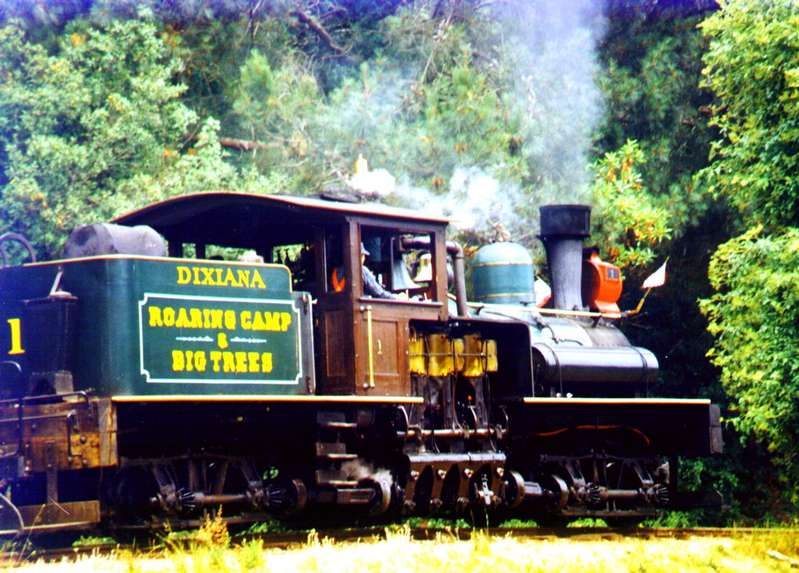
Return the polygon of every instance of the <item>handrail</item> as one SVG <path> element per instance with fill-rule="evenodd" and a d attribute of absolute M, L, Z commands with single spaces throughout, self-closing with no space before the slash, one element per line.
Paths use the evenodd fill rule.
<path fill-rule="evenodd" d="M 56 398 L 62 398 L 74 396 L 82 397 L 87 404 L 91 398 L 89 394 L 93 391 L 89 389 L 87 390 L 80 390 L 64 393 L 45 394 L 33 396 L 26 396 L 19 398 L 0 400 L 0 407 L 14 403 L 26 403 L 49 400 Z"/>
<path fill-rule="evenodd" d="M 7 232 L 0 235 L 0 243 L 11 240 L 19 242 L 27 251 L 32 263 L 36 263 L 36 254 L 30 242 L 21 234 L 13 232 Z M 7 255 L 3 249 L 0 249 L 0 256 L 2 256 L 3 262 L 2 268 L 8 266 L 8 259 Z"/>

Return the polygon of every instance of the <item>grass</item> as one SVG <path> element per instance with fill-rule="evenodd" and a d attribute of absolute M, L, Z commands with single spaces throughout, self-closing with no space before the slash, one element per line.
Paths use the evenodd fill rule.
<path fill-rule="evenodd" d="M 411 517 L 404 519 L 400 527 L 406 526 L 409 528 L 422 528 L 440 530 L 471 529 L 474 526 L 467 520 L 462 518 L 456 519 L 441 517 Z"/>
<path fill-rule="evenodd" d="M 99 547 L 117 544 L 117 540 L 112 537 L 104 536 L 82 536 L 72 542 L 72 547 L 77 548 Z"/>
<path fill-rule="evenodd" d="M 569 528 L 604 528 L 608 526 L 607 522 L 603 519 L 591 518 L 580 518 L 582 519 L 577 519 L 568 523 L 566 527 Z"/>
<path fill-rule="evenodd" d="M 233 540 L 220 519 L 209 519 L 189 540 L 185 536 L 166 537 L 162 546 L 138 553 L 121 550 L 109 556 L 99 554 L 55 563 L 17 563 L 18 571 L 51 573 L 95 571 L 127 573 L 173 572 L 180 573 L 228 573 L 290 571 L 305 573 L 349 573 L 353 571 L 373 573 L 417 573 L 421 571 L 457 571 L 461 573 L 495 573 L 499 571 L 537 572 L 542 571 L 584 572 L 589 571 L 649 571 L 653 572 L 694 571 L 746 571 L 750 573 L 791 570 L 791 563 L 773 556 L 799 560 L 799 535 L 796 530 L 770 530 L 757 534 L 736 535 L 733 530 L 728 538 L 648 539 L 619 538 L 612 541 L 597 539 L 526 540 L 487 534 L 476 530 L 469 541 L 460 541 L 451 533 L 440 531 L 434 541 L 413 541 L 409 523 L 387 529 L 383 538 L 351 543 L 334 543 L 310 529 L 306 542 L 291 550 L 266 549 L 260 539 Z"/>

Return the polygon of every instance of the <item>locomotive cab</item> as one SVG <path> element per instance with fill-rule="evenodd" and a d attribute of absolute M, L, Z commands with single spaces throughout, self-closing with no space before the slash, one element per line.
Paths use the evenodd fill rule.
<path fill-rule="evenodd" d="M 115 222 L 126 225 L 145 224 L 157 230 L 167 240 L 170 255 L 177 257 L 191 254 L 201 258 L 226 248 L 254 250 L 266 263 L 282 264 L 290 270 L 293 289 L 308 293 L 314 316 L 315 391 L 319 394 L 405 396 L 409 394 L 410 384 L 407 349 L 412 320 L 446 321 L 448 317 L 444 234 L 447 220 L 379 205 L 349 204 L 309 198 L 243 195 L 224 193 L 180 197 L 122 216 Z M 432 276 L 424 285 L 409 281 L 408 265 L 426 255 L 432 259 Z M 395 298 L 377 298 L 364 290 L 362 264 L 366 264 L 372 273 Z M 367 261 L 362 263 L 362 248 L 370 253 Z"/>

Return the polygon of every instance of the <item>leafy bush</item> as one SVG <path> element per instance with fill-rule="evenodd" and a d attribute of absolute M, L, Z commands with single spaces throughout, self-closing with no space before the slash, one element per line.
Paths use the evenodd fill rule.
<path fill-rule="evenodd" d="M 712 258 L 709 274 L 715 293 L 700 304 L 709 321 L 708 329 L 716 338 L 716 346 L 708 353 L 713 363 L 722 369 L 721 383 L 732 400 L 733 422 L 739 430 L 763 440 L 784 470 L 783 485 L 795 503 L 799 502 L 799 409 L 796 398 L 799 393 L 799 268 L 799 228 L 788 228 L 779 234 L 767 235 L 762 227 L 757 227 L 722 245 Z"/>
<path fill-rule="evenodd" d="M 720 137 L 713 144 L 711 154 L 712 163 L 704 173 L 712 189 L 728 198 L 749 220 L 771 226 L 799 224 L 799 71 L 799 5 L 791 0 L 776 0 L 768 2 L 757 0 L 738 0 L 723 3 L 722 9 L 702 22 L 702 30 L 710 39 L 709 49 L 704 56 L 706 84 L 715 94 L 713 125 L 718 126 Z"/>
<path fill-rule="evenodd" d="M 617 151 L 608 153 L 595 166 L 596 178 L 593 188 L 594 217 L 593 241 L 606 246 L 608 257 L 621 267 L 646 265 L 652 261 L 655 255 L 654 248 L 670 236 L 671 217 L 669 211 L 659 205 L 657 199 L 648 194 L 638 170 L 645 157 L 637 142 L 630 140 Z"/>

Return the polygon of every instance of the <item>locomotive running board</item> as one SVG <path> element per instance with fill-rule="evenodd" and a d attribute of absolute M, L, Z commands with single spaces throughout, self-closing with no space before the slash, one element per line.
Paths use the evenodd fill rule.
<path fill-rule="evenodd" d="M 588 398 L 574 397 L 568 398 L 546 397 L 527 397 L 522 400 L 526 404 L 561 404 L 572 405 L 576 404 L 615 405 L 672 405 L 707 406 L 711 405 L 710 399 L 690 399 L 668 398 Z"/>
<path fill-rule="evenodd" d="M 197 403 L 201 402 L 238 403 L 286 403 L 309 404 L 420 404 L 425 402 L 422 397 L 408 396 L 362 396 L 340 395 L 258 395 L 212 394 L 190 395 L 117 395 L 112 397 L 112 402 L 117 403 Z"/>
<path fill-rule="evenodd" d="M 633 439 L 639 439 L 648 450 L 660 455 L 704 456 L 721 452 L 723 447 L 719 408 L 706 399 L 632 398 L 543 398 L 528 397 L 519 402 L 507 404 L 507 411 L 514 426 L 513 433 L 526 435 L 547 450 L 549 445 L 557 449 L 557 437 L 568 435 L 588 435 L 592 432 L 603 431 L 628 432 Z"/>

